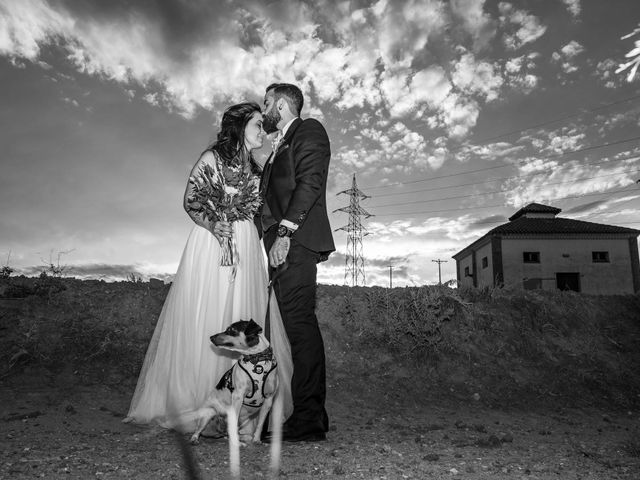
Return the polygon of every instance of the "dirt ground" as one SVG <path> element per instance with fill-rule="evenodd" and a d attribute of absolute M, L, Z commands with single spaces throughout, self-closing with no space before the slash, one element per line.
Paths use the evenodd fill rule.
<path fill-rule="evenodd" d="M 328 408 L 332 422 L 327 442 L 285 444 L 282 451 L 281 477 L 295 479 L 334 479 L 346 478 L 373 479 L 450 479 L 640 479 L 640 453 L 637 448 L 640 429 L 639 412 L 612 412 L 599 410 L 565 409 L 506 410 L 487 407 L 480 399 L 408 398 L 399 387 L 390 391 L 379 386 L 352 388 L 348 381 L 333 381 L 329 385 Z M 53 479 L 128 479 L 187 478 L 179 444 L 172 433 L 159 429 L 144 428 L 123 424 L 121 420 L 128 407 L 132 385 L 79 385 L 70 371 L 53 376 L 41 371 L 28 371 L 1 384 L 0 397 L 2 433 L 0 439 L 0 479 L 48 478 Z M 210 479 L 229 478 L 227 441 L 203 439 L 199 445 L 191 447 L 203 478 Z M 244 479 L 268 478 L 269 450 L 268 445 L 251 445 L 241 450 L 241 472 Z"/>
<path fill-rule="evenodd" d="M 519 398 L 489 385 L 475 397 L 467 390 L 425 381 L 426 376 L 382 350 L 357 350 L 350 330 L 334 320 L 338 315 L 336 300 L 326 296 L 319 306 L 328 364 L 328 390 L 327 407 L 331 421 L 327 442 L 283 445 L 280 478 L 297 479 L 546 479 L 640 480 L 640 410 L 606 406 L 606 402 L 576 402 L 550 395 Z M 135 384 L 135 368 L 124 369 L 130 362 L 128 357 L 81 370 L 64 363 L 54 369 L 28 363 L 0 377 L 0 479 L 178 479 L 187 478 L 180 441 L 171 431 L 122 424 Z M 90 284 L 83 293 L 57 304 L 28 300 L 4 300 L 0 305 L 0 339 L 17 333 L 18 324 L 43 325 L 45 321 L 89 318 L 118 331 L 119 320 L 129 325 L 145 325 L 147 337 L 167 290 L 163 287 L 155 291 L 140 287 L 125 297 L 117 285 L 102 286 Z M 200 445 L 187 447 L 195 459 L 203 479 L 230 479 L 227 440 L 202 439 Z M 269 479 L 269 445 L 251 445 L 241 450 L 241 474 L 243 479 Z M 92 302 L 84 310 L 73 302 Z M 75 335 L 84 331 L 70 330 Z"/>

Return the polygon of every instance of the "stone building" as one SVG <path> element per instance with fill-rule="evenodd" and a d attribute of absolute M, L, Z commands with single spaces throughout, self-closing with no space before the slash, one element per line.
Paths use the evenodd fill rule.
<path fill-rule="evenodd" d="M 640 291 L 640 264 L 637 239 L 640 230 L 557 217 L 561 209 L 532 202 L 518 211 L 509 218 L 509 222 L 495 228 L 453 256 L 456 262 L 458 284 L 479 287 L 505 285 L 520 285 L 526 289 L 567 289 L 592 294 L 630 294 Z"/>

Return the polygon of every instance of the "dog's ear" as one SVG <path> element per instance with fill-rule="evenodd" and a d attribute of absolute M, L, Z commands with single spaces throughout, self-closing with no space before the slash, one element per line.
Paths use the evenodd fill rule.
<path fill-rule="evenodd" d="M 259 340 L 258 335 L 264 330 L 252 319 L 250 319 L 247 326 L 245 330 L 245 336 L 249 347 L 252 347 L 258 344 Z"/>
<path fill-rule="evenodd" d="M 248 335 L 256 335 L 261 334 L 263 330 L 261 326 L 256 323 L 253 319 L 250 319 L 246 328 L 245 333 Z"/>

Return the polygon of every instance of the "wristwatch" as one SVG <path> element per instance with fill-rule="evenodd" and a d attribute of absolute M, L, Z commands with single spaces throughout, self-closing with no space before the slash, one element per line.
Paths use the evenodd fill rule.
<path fill-rule="evenodd" d="M 282 238 L 283 237 L 291 237 L 294 231 L 288 228 L 284 225 L 280 225 L 277 230 L 277 236 Z"/>

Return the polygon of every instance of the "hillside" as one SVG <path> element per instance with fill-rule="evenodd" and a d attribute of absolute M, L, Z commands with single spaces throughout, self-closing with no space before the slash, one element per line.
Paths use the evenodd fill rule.
<path fill-rule="evenodd" d="M 298 470 L 319 469 L 311 478 L 420 478 L 424 472 L 449 477 L 452 468 L 470 478 L 513 478 L 513 474 L 529 471 L 527 478 L 555 478 L 560 467 L 568 478 L 634 478 L 640 466 L 640 296 L 594 297 L 562 292 L 492 290 L 468 291 L 437 287 L 384 289 L 319 286 L 317 310 L 328 358 L 328 408 L 333 420 L 329 443 L 298 446 L 284 452 L 283 471 L 291 478 L 307 478 Z M 9 455 L 0 469 L 16 478 L 51 461 L 61 476 L 62 463 L 72 470 L 59 478 L 77 478 L 102 467 L 72 446 L 79 435 L 86 450 L 110 456 L 117 451 L 121 460 L 111 459 L 102 478 L 148 478 L 141 474 L 123 474 L 149 450 L 166 449 L 175 453 L 175 444 L 166 432 L 133 433 L 118 422 L 126 410 L 144 354 L 169 286 L 159 281 L 110 283 L 50 277 L 34 278 L 14 277 L 0 282 L 0 381 Z M 224 445 L 208 444 L 197 452 L 204 469 L 216 470 L 204 447 L 224 455 Z M 166 471 L 165 458 L 155 455 L 154 465 L 164 465 L 162 472 L 180 472 L 179 462 Z M 52 447 L 65 452 L 59 459 L 48 454 Z M 33 463 L 33 449 L 41 448 L 38 462 Z M 591 463 L 585 471 L 579 470 L 586 457 Z M 565 443 L 570 430 L 575 442 Z"/>

